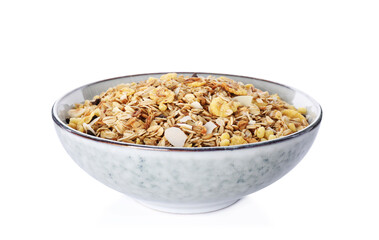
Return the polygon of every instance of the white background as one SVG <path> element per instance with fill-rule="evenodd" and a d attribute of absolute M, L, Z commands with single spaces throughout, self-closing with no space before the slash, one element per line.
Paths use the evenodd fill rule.
<path fill-rule="evenodd" d="M 378 103 L 378 89 L 375 84 L 379 76 L 378 6 L 372 1 L 196 1 L 0 1 L 0 77 L 1 81 L 0 106 L 1 143 L 0 180 L 0 239 L 151 239 L 160 237 L 166 239 L 343 239 L 349 237 L 356 239 L 378 239 L 379 212 Z M 277 81 L 303 90 L 320 102 L 324 111 L 324 117 L 319 134 L 312 148 L 300 164 L 281 180 L 224 210 L 208 214 L 186 215 L 167 214 L 151 210 L 94 180 L 76 165 L 65 152 L 55 133 L 50 113 L 53 101 L 74 88 L 98 80 L 130 74 L 164 71 L 203 71 L 244 75 Z"/>

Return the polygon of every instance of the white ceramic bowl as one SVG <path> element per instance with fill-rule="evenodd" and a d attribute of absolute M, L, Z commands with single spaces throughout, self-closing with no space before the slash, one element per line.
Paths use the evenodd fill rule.
<path fill-rule="evenodd" d="M 76 163 L 91 176 L 106 185 L 135 199 L 145 205 L 158 210 L 177 213 L 196 213 L 213 211 L 227 207 L 243 197 L 267 186 L 279 179 L 296 166 L 309 150 L 318 132 L 322 116 L 322 111 L 320 105 L 305 93 L 284 85 L 265 80 L 248 77 L 223 74 L 207 73 L 199 73 L 200 76 L 226 76 L 245 83 L 252 83 L 255 87 L 274 93 L 278 93 L 281 98 L 297 107 L 307 107 L 307 118 L 310 123 L 308 127 L 291 135 L 273 140 L 251 144 L 223 147 L 197 148 L 182 148 L 149 146 L 132 144 L 103 139 L 85 134 L 68 127 L 64 120 L 68 117 L 66 112 L 76 103 L 82 102 L 120 83 L 142 81 L 150 77 L 158 77 L 165 73 L 154 73 L 127 76 L 109 79 L 89 84 L 78 88 L 68 93 L 55 102 L 52 109 L 52 115 L 58 136 L 64 148 Z M 191 75 L 192 73 L 181 73 L 177 74 Z"/>

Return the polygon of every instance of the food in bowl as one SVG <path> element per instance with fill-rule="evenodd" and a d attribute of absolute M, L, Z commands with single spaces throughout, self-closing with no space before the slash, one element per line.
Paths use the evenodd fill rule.
<path fill-rule="evenodd" d="M 258 142 L 253 144 L 243 144 L 224 147 L 176 147 L 135 144 L 98 137 L 76 130 L 68 126 L 66 119 L 71 117 L 67 113 L 77 103 L 82 103 L 100 93 L 120 84 L 144 81 L 151 77 L 159 79 L 163 73 L 147 73 L 113 78 L 91 83 L 77 88 L 67 93 L 55 102 L 52 109 L 52 117 L 56 132 L 64 148 L 72 159 L 88 174 L 103 184 L 136 200 L 144 205 L 161 211 L 177 213 L 198 213 L 214 211 L 227 207 L 246 196 L 270 185 L 285 175 L 301 161 L 311 147 L 320 128 L 322 117 L 322 110 L 320 105 L 311 97 L 301 91 L 285 85 L 266 80 L 243 76 L 212 73 L 197 73 L 204 78 L 211 75 L 216 78 L 225 77 L 246 84 L 253 84 L 255 88 L 267 90 L 271 93 L 276 93 L 286 102 L 298 108 L 303 107 L 307 109 L 306 117 L 309 125 L 303 129 L 289 135 L 271 140 Z M 190 75 L 194 73 L 182 72 L 178 75 Z"/>
<path fill-rule="evenodd" d="M 303 107 L 296 108 L 282 99 L 278 94 L 260 90 L 253 85 L 235 81 L 231 78 L 223 76 L 213 77 L 215 76 L 202 77 L 195 74 L 191 76 L 178 75 L 177 73 L 168 73 L 158 77 L 149 77 L 144 81 L 119 84 L 83 103 L 77 103 L 74 108 L 68 110 L 67 124 L 72 128 L 84 133 L 106 139 L 136 144 L 171 147 L 222 147 L 267 141 L 286 136 L 301 130 L 309 125 L 305 115 L 307 110 Z"/>

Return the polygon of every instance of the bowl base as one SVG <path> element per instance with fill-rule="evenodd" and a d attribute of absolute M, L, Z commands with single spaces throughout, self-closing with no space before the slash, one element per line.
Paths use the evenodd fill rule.
<path fill-rule="evenodd" d="M 195 204 L 169 204 L 146 201 L 137 200 L 139 203 L 149 208 L 163 212 L 171 213 L 184 214 L 191 214 L 204 213 L 211 212 L 223 209 L 232 205 L 241 199 L 236 199 L 238 200 L 233 200 L 229 201 L 213 203 Z"/>

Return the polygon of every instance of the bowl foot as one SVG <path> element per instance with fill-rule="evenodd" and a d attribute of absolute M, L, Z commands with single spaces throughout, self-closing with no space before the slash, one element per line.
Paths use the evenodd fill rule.
<path fill-rule="evenodd" d="M 239 199 L 235 200 L 234 200 L 223 202 L 212 203 L 196 204 L 169 204 L 161 203 L 146 201 L 137 200 L 139 203 L 149 208 L 160 211 L 165 212 L 171 213 L 186 214 L 191 214 L 204 213 L 211 212 L 223 209 L 230 206 L 238 201 Z"/>

